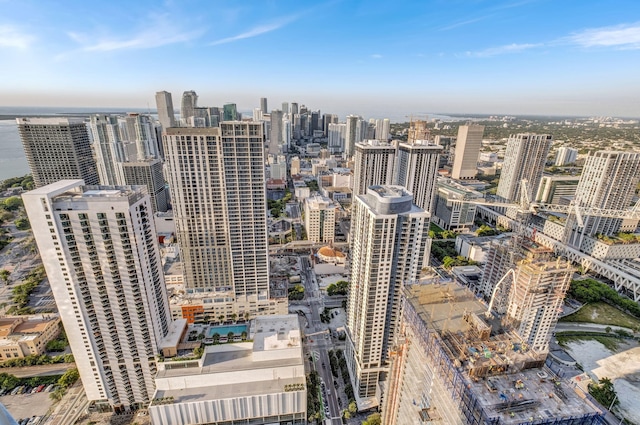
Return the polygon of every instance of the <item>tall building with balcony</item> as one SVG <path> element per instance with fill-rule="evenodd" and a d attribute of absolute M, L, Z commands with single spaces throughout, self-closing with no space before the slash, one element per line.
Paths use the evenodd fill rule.
<path fill-rule="evenodd" d="M 570 164 L 575 163 L 578 155 L 578 151 L 579 150 L 563 146 L 558 148 L 555 159 L 555 166 L 562 166 Z"/>
<path fill-rule="evenodd" d="M 315 195 L 305 199 L 305 227 L 307 235 L 307 239 L 316 243 L 329 243 L 334 242 L 335 236 L 336 212 L 338 205 L 330 199 L 320 195 Z"/>
<path fill-rule="evenodd" d="M 91 142 L 87 127 L 83 120 L 71 118 L 16 118 L 17 125 L 29 167 L 36 187 L 41 187 L 65 179 L 82 179 L 88 184 L 99 184 L 99 177 L 91 147 Z"/>
<path fill-rule="evenodd" d="M 170 187 L 177 237 L 183 262 L 185 285 L 189 288 L 199 288 L 234 291 L 236 297 L 244 299 L 250 297 L 257 302 L 267 302 L 269 298 L 269 274 L 264 147 L 262 122 L 222 122 L 219 128 L 178 128 L 168 129 L 163 136 L 166 155 L 166 174 Z"/>
<path fill-rule="evenodd" d="M 167 212 L 169 205 L 169 194 L 166 185 L 163 173 L 163 165 L 161 160 L 150 158 L 150 159 L 133 162 L 122 163 L 122 170 L 124 177 L 124 185 L 145 185 L 151 198 L 151 202 L 154 213 L 159 212 Z"/>
<path fill-rule="evenodd" d="M 454 159 L 451 177 L 457 180 L 466 180 L 475 178 L 477 174 L 477 166 L 478 158 L 482 144 L 482 140 L 484 129 L 484 125 L 471 124 L 459 126 L 455 150 Z"/>
<path fill-rule="evenodd" d="M 536 194 L 543 174 L 544 168 L 552 141 L 552 136 L 544 134 L 521 133 L 516 135 L 511 135 L 508 140 L 506 148 L 503 166 L 496 194 L 504 200 L 517 202 L 520 198 L 522 180 L 526 178 L 528 185 L 529 197 L 533 198 Z"/>
<path fill-rule="evenodd" d="M 399 185 L 404 187 L 413 194 L 415 204 L 420 207 L 433 214 L 435 207 L 435 197 L 437 190 L 437 181 L 439 162 L 439 156 L 442 151 L 442 147 L 427 140 L 417 140 L 413 142 L 403 142 L 398 145 L 396 164 L 394 172 L 394 184 Z"/>
<path fill-rule="evenodd" d="M 82 180 L 62 180 L 23 194 L 24 203 L 52 290 L 87 397 L 91 401 L 118 409 L 124 407 L 145 408 L 151 400 L 155 390 L 156 357 L 165 343 L 176 330 L 172 323 L 153 219 L 151 201 L 143 186 L 84 186 Z"/>
<path fill-rule="evenodd" d="M 126 159 L 123 142 L 121 136 L 118 120 L 117 116 L 95 114 L 91 116 L 89 125 L 93 141 L 91 145 L 93 150 L 100 182 L 103 185 L 124 185 L 124 178 L 122 172 L 122 164 Z"/>
<path fill-rule="evenodd" d="M 359 409 L 364 410 L 375 406 L 379 403 L 382 393 L 380 382 L 388 371 L 390 344 L 397 329 L 400 310 L 399 298 L 401 285 L 416 282 L 428 256 L 429 213 L 413 204 L 412 194 L 398 186 L 370 186 L 366 194 L 355 197 L 351 228 L 351 281 L 347 304 L 347 332 L 346 357 Z"/>
<path fill-rule="evenodd" d="M 591 154 L 587 159 L 575 193 L 576 202 L 581 206 L 608 209 L 624 210 L 630 207 L 637 185 L 640 180 L 640 153 L 615 151 L 598 151 Z M 606 217 L 587 216 L 583 218 L 585 226 L 579 234 L 593 236 L 600 234 L 609 236 L 614 235 L 621 230 L 623 219 Z"/>
<path fill-rule="evenodd" d="M 396 148 L 393 144 L 386 141 L 374 140 L 367 140 L 355 144 L 354 167 L 353 190 L 353 196 L 362 195 L 366 193 L 368 187 L 372 185 L 389 185 L 393 183 L 393 178 Z"/>

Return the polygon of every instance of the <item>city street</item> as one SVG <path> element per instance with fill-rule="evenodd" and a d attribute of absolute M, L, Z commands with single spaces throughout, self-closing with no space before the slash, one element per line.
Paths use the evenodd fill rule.
<path fill-rule="evenodd" d="M 301 269 L 304 279 L 306 299 L 308 303 L 311 313 L 307 320 L 309 320 L 309 326 L 306 330 L 306 342 L 309 352 L 312 353 L 314 367 L 325 384 L 326 392 L 322 396 L 329 408 L 329 418 L 332 425 L 342 425 L 341 408 L 338 403 L 337 398 L 337 393 L 334 383 L 334 379 L 331 372 L 328 350 L 333 348 L 328 326 L 320 321 L 320 314 L 324 308 L 324 301 L 313 272 L 310 260 L 307 256 L 301 256 Z"/>

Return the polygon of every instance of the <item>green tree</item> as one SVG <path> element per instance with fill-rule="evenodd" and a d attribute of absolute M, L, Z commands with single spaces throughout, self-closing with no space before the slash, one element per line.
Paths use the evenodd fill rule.
<path fill-rule="evenodd" d="M 20 230 L 26 230 L 30 229 L 30 223 L 28 219 L 29 218 L 23 217 L 22 218 L 16 219 L 14 223 L 15 224 L 17 229 Z"/>
<path fill-rule="evenodd" d="M 3 269 L 1 270 L 0 271 L 0 279 L 2 279 L 6 284 L 8 281 L 8 279 L 10 275 L 11 274 L 9 270 Z"/>
<path fill-rule="evenodd" d="M 9 211 L 14 211 L 18 209 L 23 206 L 23 203 L 21 198 L 17 196 L 13 196 L 4 200 L 3 205 L 4 209 L 8 210 Z"/>
<path fill-rule="evenodd" d="M 374 413 L 370 415 L 369 415 L 366 420 L 362 422 L 362 425 L 381 425 L 381 417 L 379 413 Z"/>
<path fill-rule="evenodd" d="M 58 385 L 63 388 L 65 389 L 69 387 L 75 383 L 79 377 L 79 373 L 77 369 L 73 368 L 68 370 L 62 375 L 58 381 Z"/>
<path fill-rule="evenodd" d="M 212 335 L 212 339 L 215 344 L 219 343 L 220 335 L 220 334 L 216 332 Z"/>
<path fill-rule="evenodd" d="M 598 384 L 593 383 L 588 385 L 588 391 L 603 407 L 608 408 L 611 406 L 617 406 L 619 403 L 616 392 L 614 388 L 613 384 L 609 378 L 605 377 L 600 379 Z"/>

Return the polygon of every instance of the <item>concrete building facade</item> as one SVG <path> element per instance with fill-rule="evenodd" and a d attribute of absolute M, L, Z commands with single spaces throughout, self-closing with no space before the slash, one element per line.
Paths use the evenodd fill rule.
<path fill-rule="evenodd" d="M 16 121 L 28 164 L 36 187 L 40 187 L 66 179 L 82 179 L 88 184 L 99 184 L 99 177 L 95 161 L 92 153 L 91 142 L 86 124 L 81 119 L 65 118 L 17 118 Z"/>
<path fill-rule="evenodd" d="M 161 91 L 156 93 L 155 97 L 156 99 L 156 103 L 158 118 L 163 129 L 177 126 L 176 123 L 174 109 L 171 93 L 165 91 Z"/>
<path fill-rule="evenodd" d="M 459 126 L 455 150 L 452 172 L 451 177 L 458 180 L 466 180 L 475 178 L 477 174 L 477 166 L 478 158 L 482 144 L 482 140 L 484 129 L 484 125 L 471 124 Z"/>
<path fill-rule="evenodd" d="M 429 246 L 428 242 L 429 214 L 424 210 L 414 205 L 411 193 L 398 186 L 370 186 L 366 195 L 357 196 L 354 201 L 351 230 L 351 281 L 347 304 L 347 344 L 345 357 L 349 368 L 359 409 L 363 410 L 377 405 L 382 395 L 380 382 L 387 371 L 390 346 L 397 328 L 400 308 L 399 300 L 401 285 L 417 281 L 428 256 Z"/>
<path fill-rule="evenodd" d="M 374 185 L 389 185 L 393 183 L 396 147 L 389 142 L 376 140 L 367 140 L 355 144 L 353 189 L 352 191 L 353 197 L 366 194 L 368 187 Z"/>
<path fill-rule="evenodd" d="M 335 239 L 336 211 L 338 205 L 328 198 L 317 194 L 305 199 L 305 227 L 307 234 L 307 240 L 318 243 L 332 243 Z"/>
<path fill-rule="evenodd" d="M 415 204 L 420 207 L 433 214 L 435 205 L 435 197 L 437 190 L 436 186 L 438 173 L 439 156 L 442 151 L 442 147 L 426 140 L 418 140 L 411 143 L 399 143 L 397 153 L 397 161 L 394 172 L 394 184 L 399 185 L 404 187 L 413 194 Z"/>
<path fill-rule="evenodd" d="M 522 180 L 526 179 L 528 183 L 529 196 L 533 198 L 537 192 L 543 173 L 548 154 L 552 141 L 552 136 L 544 134 L 540 135 L 528 133 L 511 135 L 507 143 L 502 171 L 496 194 L 503 199 L 509 201 L 519 201 L 520 197 L 521 185 Z"/>
<path fill-rule="evenodd" d="M 156 356 L 172 330 L 168 300 L 160 260 L 150 198 L 142 186 L 83 186 L 82 180 L 63 180 L 23 194 L 24 203 L 47 274 L 87 397 L 91 401 L 118 409 L 147 407 L 155 390 Z"/>

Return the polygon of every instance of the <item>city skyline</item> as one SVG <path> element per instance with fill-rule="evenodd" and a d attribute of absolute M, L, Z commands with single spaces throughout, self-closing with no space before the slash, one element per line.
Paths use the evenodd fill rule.
<path fill-rule="evenodd" d="M 267 97 L 272 105 L 294 101 L 344 116 L 350 113 L 384 117 L 385 111 L 396 110 L 401 114 L 458 113 L 638 116 L 634 101 L 639 95 L 634 70 L 640 47 L 640 23 L 632 18 L 640 5 L 630 1 L 617 1 L 606 8 L 596 1 L 553 3 L 543 0 L 497 2 L 405 2 L 401 4 L 330 1 L 310 6 L 287 2 L 234 5 L 143 1 L 121 7 L 116 4 L 97 6 L 77 3 L 61 8 L 34 1 L 16 3 L 3 1 L 3 16 L 0 20 L 0 52 L 5 62 L 21 66 L 5 66 L 2 106 L 68 106 L 142 108 L 154 104 L 154 93 L 165 89 L 177 97 L 186 90 L 197 89 L 202 104 L 221 105 L 228 102 L 237 103 L 239 111 L 249 111 L 258 106 L 260 97 Z M 170 57 L 171 67 L 150 67 L 134 65 L 166 62 Z"/>

